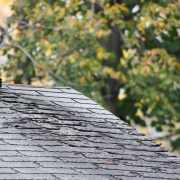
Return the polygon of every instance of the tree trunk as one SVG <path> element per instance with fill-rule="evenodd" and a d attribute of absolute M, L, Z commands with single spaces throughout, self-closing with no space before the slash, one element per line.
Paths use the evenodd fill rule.
<path fill-rule="evenodd" d="M 116 109 L 116 101 L 118 97 L 120 85 L 116 80 L 111 78 L 107 78 L 106 80 L 105 78 L 105 83 L 108 85 L 109 89 L 108 91 L 105 87 L 101 89 L 101 92 L 106 104 L 110 111 L 114 114 Z M 120 33 L 119 29 L 117 25 L 113 26 L 111 26 L 111 22 L 109 22 L 108 25 L 109 29 L 111 29 L 112 33 L 109 37 L 108 40 L 103 40 L 105 39 L 100 40 L 100 44 L 110 52 L 112 52 L 114 53 L 116 57 L 115 60 L 119 61 L 120 59 L 120 48 L 122 43 L 120 37 Z M 114 67 L 115 65 L 115 61 L 106 61 L 104 65 L 108 67 Z M 95 13 L 98 13 L 99 11 L 103 11 L 103 9 L 99 4 L 95 4 Z M 103 17 L 103 12 L 102 15 Z"/>
<path fill-rule="evenodd" d="M 110 90 L 108 92 L 106 89 L 102 89 L 102 94 L 107 106 L 112 113 L 114 114 L 116 109 L 116 101 L 118 97 L 120 85 L 116 80 L 111 78 L 107 78 L 106 80 L 105 78 L 105 83 L 108 85 Z M 100 44 L 104 47 L 110 52 L 113 52 L 116 56 L 116 60 L 119 61 L 120 59 L 120 49 L 121 43 L 122 43 L 120 39 L 120 35 L 118 27 L 116 25 L 112 27 L 109 24 L 109 27 L 112 31 L 112 33 L 107 41 L 103 40 L 100 41 Z M 113 67 L 115 62 L 116 61 L 107 61 L 104 65 L 109 67 Z"/>

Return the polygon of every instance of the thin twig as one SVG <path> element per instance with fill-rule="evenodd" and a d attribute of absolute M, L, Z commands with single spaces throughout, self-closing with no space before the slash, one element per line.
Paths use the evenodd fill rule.
<path fill-rule="evenodd" d="M 95 3 L 91 3 L 91 11 L 90 24 L 91 26 L 93 19 L 95 7 Z"/>
<path fill-rule="evenodd" d="M 119 28 L 120 35 L 125 43 L 127 43 L 127 41 L 123 34 L 121 30 Z M 100 7 L 101 7 L 102 10 L 106 9 L 98 3 L 96 2 L 96 4 Z M 92 5 L 91 7 L 91 17 L 92 15 Z M 114 5 L 116 2 L 116 0 L 114 0 Z M 95 3 L 91 3 L 94 4 L 95 4 Z M 93 12 L 94 12 L 94 11 L 93 10 Z"/>
<path fill-rule="evenodd" d="M 13 46 L 18 48 L 22 50 L 31 61 L 37 66 L 39 66 L 39 65 L 35 60 L 26 50 L 26 49 L 21 46 L 17 44 L 3 44 L 6 46 Z"/>
<path fill-rule="evenodd" d="M 121 30 L 119 29 L 120 34 L 124 42 L 127 43 L 127 41 L 123 34 Z"/>
<path fill-rule="evenodd" d="M 34 27 L 44 29 L 49 29 L 58 31 L 63 29 L 67 29 L 68 28 L 64 28 L 59 26 L 46 26 L 42 25 L 30 24 L 32 25 L 29 24 L 25 21 L 19 20 L 21 21 L 17 21 L 19 24 L 18 28 L 30 27 Z"/>
<path fill-rule="evenodd" d="M 80 85 L 75 83 L 69 82 L 62 78 L 61 78 L 53 73 L 52 70 L 48 69 L 48 70 L 39 65 L 37 61 L 36 63 L 36 61 L 26 50 L 26 49 L 21 46 L 17 44 L 4 44 L 4 46 L 13 46 L 18 48 L 23 51 L 26 55 L 34 64 L 34 65 L 45 72 L 49 72 L 50 75 L 53 76 L 60 81 L 66 84 L 74 86 L 83 86 L 85 85 Z"/>
<path fill-rule="evenodd" d="M 5 34 L 6 34 L 3 38 L 3 40 L 0 45 L 0 51 L 3 46 L 4 46 L 5 40 L 6 38 L 10 36 L 10 33 L 14 31 L 14 30 L 18 28 L 16 27 L 12 29 L 8 32 L 7 30 Z"/>
<path fill-rule="evenodd" d="M 18 27 L 19 29 L 24 28 L 30 28 L 34 27 L 42 29 L 49 29 L 57 31 L 64 29 L 68 29 L 67 28 L 63 28 L 58 26 L 48 26 L 50 27 L 41 25 L 36 25 L 34 24 L 30 25 L 27 23 L 28 24 L 20 25 Z"/>
<path fill-rule="evenodd" d="M 160 137 L 154 138 L 152 139 L 153 141 L 158 140 L 171 139 L 172 136 L 174 136 L 174 134 L 168 134 L 168 135 Z"/>

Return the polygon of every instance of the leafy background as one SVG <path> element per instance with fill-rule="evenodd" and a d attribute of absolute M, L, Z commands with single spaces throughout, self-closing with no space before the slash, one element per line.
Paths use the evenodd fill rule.
<path fill-rule="evenodd" d="M 59 0 L 2 0 L 0 6 L 1 15 L 0 20 L 1 24 L 0 29 L 0 62 L 1 60 L 0 72 L 4 83 L 8 83 L 57 86 L 70 86 L 94 100 L 131 125 L 151 138 L 157 143 L 162 143 L 162 146 L 171 150 L 178 156 L 180 152 L 180 68 L 180 1 L 172 0 L 151 1 L 147 0 L 71 0 L 67 1 Z"/>

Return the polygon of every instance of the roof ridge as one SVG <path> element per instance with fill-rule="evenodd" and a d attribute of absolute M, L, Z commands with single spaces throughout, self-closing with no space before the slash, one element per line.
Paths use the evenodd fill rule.
<path fill-rule="evenodd" d="M 54 89 L 62 88 L 69 89 L 72 87 L 58 87 L 46 86 L 32 85 L 18 84 L 12 84 L 6 83 L 2 83 L 2 85 L 12 86 L 21 87 L 27 87 L 32 88 L 30 87 L 34 88 L 32 87 L 43 88 L 56 88 Z"/>

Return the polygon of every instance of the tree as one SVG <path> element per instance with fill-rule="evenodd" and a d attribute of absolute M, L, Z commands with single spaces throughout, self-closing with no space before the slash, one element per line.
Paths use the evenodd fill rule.
<path fill-rule="evenodd" d="M 163 131 L 164 127 L 168 128 L 168 138 L 175 133 L 180 134 L 180 129 L 173 130 L 180 117 L 180 45 L 180 2 L 173 0 L 153 1 L 143 0 L 130 1 L 120 0 L 73 0 L 69 1 L 57 0 L 17 0 L 12 7 L 14 13 L 9 19 L 7 25 L 6 32 L 1 30 L 1 45 L 3 53 L 9 56 L 7 66 L 3 68 L 7 73 L 7 77 L 13 79 L 15 83 L 22 83 L 22 80 L 26 80 L 28 84 L 31 84 L 33 78 L 38 77 L 42 82 L 51 81 L 54 85 L 59 86 L 69 85 L 85 94 L 107 108 L 116 115 L 130 124 L 133 121 L 143 127 L 147 125 L 146 118 L 150 118 L 151 126 L 156 127 L 156 131 Z M 179 148 L 180 137 L 175 140 L 169 139 L 172 143 L 173 150 Z"/>

